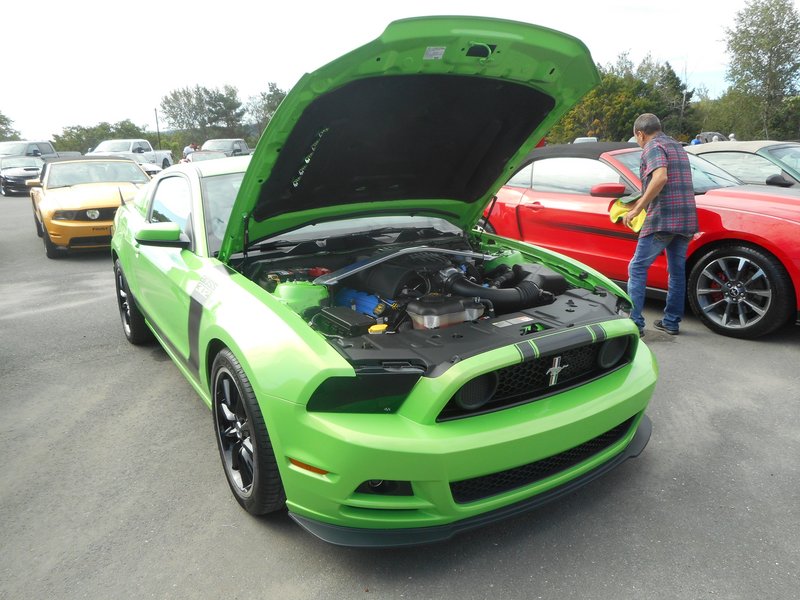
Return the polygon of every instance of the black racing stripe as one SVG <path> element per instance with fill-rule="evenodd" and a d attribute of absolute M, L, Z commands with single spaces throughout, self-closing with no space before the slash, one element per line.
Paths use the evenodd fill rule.
<path fill-rule="evenodd" d="M 613 238 L 618 239 L 622 239 L 634 241 L 638 240 L 638 234 L 636 233 L 624 231 L 612 231 L 603 228 L 566 224 L 561 226 L 558 228 L 570 231 L 574 231 Z"/>
<path fill-rule="evenodd" d="M 534 349 L 527 341 L 516 344 L 517 349 L 521 354 L 523 358 L 523 363 L 534 359 L 536 355 Z"/>
<path fill-rule="evenodd" d="M 175 357 L 185 368 L 190 369 L 189 364 L 183 358 L 178 350 L 171 342 L 164 332 L 157 325 L 143 309 L 137 303 L 137 307 L 144 317 L 149 325 L 155 332 L 159 340 L 166 346 L 167 346 L 173 357 Z"/>
<path fill-rule="evenodd" d="M 605 331 L 599 324 L 594 324 L 589 326 L 591 330 L 595 335 L 598 342 L 605 340 L 608 337 Z"/>
<path fill-rule="evenodd" d="M 540 356 L 546 356 L 546 355 L 586 345 L 593 342 L 593 338 L 591 333 L 587 327 L 580 327 L 575 329 L 570 329 L 564 332 L 544 336 L 532 339 L 540 351 Z"/>

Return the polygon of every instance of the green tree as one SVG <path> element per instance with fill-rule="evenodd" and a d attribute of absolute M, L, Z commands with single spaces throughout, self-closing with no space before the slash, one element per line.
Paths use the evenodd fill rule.
<path fill-rule="evenodd" d="M 220 89 L 196 85 L 192 88 L 187 87 L 174 90 L 162 98 L 160 105 L 162 114 L 166 122 L 172 127 L 186 132 L 188 138 L 229 137 L 237 137 L 242 133 L 245 110 L 239 98 L 237 88 L 227 85 Z"/>
<path fill-rule="evenodd" d="M 730 57 L 726 77 L 736 92 L 753 97 L 758 101 L 760 132 L 766 138 L 770 137 L 776 116 L 780 113 L 785 98 L 795 94 L 800 76 L 800 18 L 792 0 L 750 0 L 743 9 L 737 13 L 734 28 L 726 29 L 727 39 L 727 51 Z"/>
<path fill-rule="evenodd" d="M 78 126 L 71 126 L 65 127 L 60 135 L 56 134 L 52 137 L 56 147 L 60 150 L 86 152 L 90 148 L 96 147 L 99 142 L 108 139 L 144 138 L 149 140 L 154 147 L 156 146 L 155 135 L 148 133 L 144 127 L 137 126 L 131 120 L 127 119 L 113 124 L 104 121 L 92 127 Z"/>
<path fill-rule="evenodd" d="M 7 117 L 0 111 L 0 141 L 19 140 L 19 132 L 12 128 L 13 120 Z"/>
<path fill-rule="evenodd" d="M 287 92 L 279 88 L 275 82 L 268 82 L 268 90 L 251 97 L 248 101 L 247 106 L 247 113 L 251 123 L 257 128 L 257 137 L 259 137 L 273 116 L 279 105 L 286 96 Z"/>

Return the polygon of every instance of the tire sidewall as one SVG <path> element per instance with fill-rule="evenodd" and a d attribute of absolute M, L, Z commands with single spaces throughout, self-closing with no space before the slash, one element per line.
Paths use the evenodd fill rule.
<path fill-rule="evenodd" d="M 706 252 L 692 266 L 687 287 L 687 294 L 691 309 L 703 324 L 714 332 L 724 335 L 744 339 L 754 339 L 773 332 L 786 323 L 791 315 L 791 301 L 794 297 L 790 278 L 778 259 L 762 250 L 746 246 L 722 246 Z M 744 258 L 761 268 L 767 277 L 772 293 L 771 301 L 766 314 L 754 324 L 746 327 L 724 327 L 708 317 L 700 302 L 697 291 L 700 278 L 704 270 L 715 261 L 723 257 Z"/>

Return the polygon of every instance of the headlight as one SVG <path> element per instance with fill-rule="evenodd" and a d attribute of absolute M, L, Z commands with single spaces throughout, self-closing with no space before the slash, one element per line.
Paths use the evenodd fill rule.
<path fill-rule="evenodd" d="M 54 220 L 74 220 L 76 215 L 76 211 L 62 211 L 60 210 L 55 212 L 52 218 Z"/>

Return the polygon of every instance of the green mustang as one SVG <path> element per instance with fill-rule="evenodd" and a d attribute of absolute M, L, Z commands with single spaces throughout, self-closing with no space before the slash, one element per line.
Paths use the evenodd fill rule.
<path fill-rule="evenodd" d="M 583 43 L 562 33 L 527 24 L 472 17 L 428 17 L 395 22 L 376 40 L 303 77 L 279 107 L 252 155 L 179 165 L 163 171 L 116 213 L 112 250 L 118 300 L 125 336 L 136 345 L 155 337 L 211 410 L 225 475 L 236 500 L 254 516 L 286 509 L 295 521 L 324 540 L 342 545 L 393 546 L 429 542 L 521 512 L 568 493 L 641 452 L 650 437 L 650 421 L 643 415 L 657 380 L 657 364 L 628 315 L 630 300 L 620 288 L 599 273 L 568 258 L 473 228 L 495 193 L 544 134 L 599 78 Z"/>

